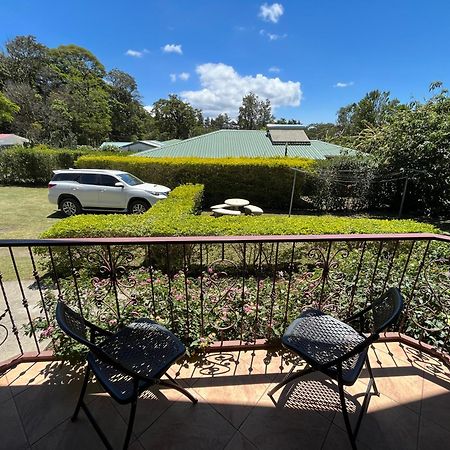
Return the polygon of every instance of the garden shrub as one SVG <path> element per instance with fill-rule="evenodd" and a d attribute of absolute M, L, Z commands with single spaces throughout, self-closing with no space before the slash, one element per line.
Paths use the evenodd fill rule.
<path fill-rule="evenodd" d="M 43 234 L 43 238 L 123 237 L 128 236 L 144 237 L 149 236 L 185 236 L 208 235 L 218 236 L 233 235 L 295 235 L 318 234 L 373 234 L 382 233 L 437 232 L 434 226 L 410 220 L 395 220 L 339 217 L 326 215 L 320 216 L 276 216 L 268 215 L 256 216 L 224 217 L 216 218 L 204 215 L 200 216 L 194 214 L 199 211 L 203 192 L 203 185 L 185 185 L 175 188 L 166 200 L 159 202 L 144 214 L 136 216 L 119 214 L 101 215 L 79 215 L 59 221 Z"/>
<path fill-rule="evenodd" d="M 133 156 L 108 156 L 88 155 L 79 158 L 76 164 L 77 168 L 97 168 L 121 170 L 129 172 L 146 181 L 159 184 L 166 185 L 172 188 L 187 183 L 202 183 L 205 187 L 205 205 L 221 204 L 226 198 L 235 197 L 247 198 L 251 203 L 266 209 L 273 209 L 288 208 L 292 186 L 293 172 L 290 168 L 295 167 L 305 170 L 310 170 L 314 164 L 313 160 L 301 158 L 232 158 L 217 159 L 197 158 L 153 158 Z M 303 174 L 298 174 L 297 178 L 295 199 L 298 200 L 302 187 L 304 178 Z"/>
<path fill-rule="evenodd" d="M 0 184 L 7 185 L 24 185 L 45 186 L 50 180 L 53 174 L 53 170 L 75 167 L 75 162 L 81 155 L 85 155 L 94 152 L 99 153 L 94 150 L 81 148 L 76 150 L 66 149 L 53 149 L 43 146 L 37 146 L 32 148 L 14 147 L 0 150 Z"/>

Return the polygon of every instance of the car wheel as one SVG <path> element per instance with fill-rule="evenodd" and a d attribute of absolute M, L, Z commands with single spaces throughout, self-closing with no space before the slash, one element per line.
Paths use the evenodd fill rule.
<path fill-rule="evenodd" d="M 60 203 L 60 208 L 63 214 L 68 217 L 80 214 L 81 210 L 81 206 L 77 199 L 71 198 L 64 198 Z"/>
<path fill-rule="evenodd" d="M 142 214 L 146 212 L 149 208 L 150 207 L 148 203 L 144 200 L 135 200 L 130 203 L 129 208 L 129 213 L 134 214 Z"/>

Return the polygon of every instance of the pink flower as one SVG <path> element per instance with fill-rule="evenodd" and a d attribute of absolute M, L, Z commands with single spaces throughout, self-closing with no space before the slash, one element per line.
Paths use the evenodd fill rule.
<path fill-rule="evenodd" d="M 49 337 L 52 333 L 54 331 L 54 327 L 50 325 L 49 327 L 42 331 L 41 336 L 45 338 Z"/>

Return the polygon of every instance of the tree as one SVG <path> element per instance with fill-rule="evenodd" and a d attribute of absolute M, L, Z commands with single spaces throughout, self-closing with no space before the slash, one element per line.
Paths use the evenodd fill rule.
<path fill-rule="evenodd" d="M 14 119 L 14 115 L 21 110 L 19 106 L 10 100 L 0 91 L 0 125 L 7 123 L 11 123 Z"/>
<path fill-rule="evenodd" d="M 72 131 L 76 135 L 78 144 L 97 145 L 107 138 L 111 129 L 111 121 L 108 90 L 103 78 L 105 74 L 105 68 L 92 53 L 81 47 L 74 45 L 69 45 L 56 48 L 49 51 L 52 68 L 60 79 L 61 84 L 58 88 L 59 97 L 67 104 L 72 120 Z"/>
<path fill-rule="evenodd" d="M 108 85 L 109 95 L 109 103 L 111 114 L 111 128 L 110 139 L 120 141 L 131 141 L 142 137 L 144 131 L 145 115 L 147 114 L 140 102 L 140 97 L 135 79 L 130 75 L 117 69 L 113 69 L 106 75 L 106 81 Z"/>
<path fill-rule="evenodd" d="M 48 48 L 42 44 L 38 43 L 33 35 L 27 36 L 18 36 L 11 40 L 7 41 L 5 46 L 6 52 L 2 58 L 2 71 L 6 76 L 8 81 L 12 81 L 18 83 L 25 83 L 34 88 L 38 86 L 40 79 L 39 75 L 45 68 L 48 64 Z"/>
<path fill-rule="evenodd" d="M 380 126 L 385 123 L 388 118 L 395 110 L 399 103 L 397 99 L 390 100 L 390 92 L 382 92 L 378 90 L 374 90 L 365 95 L 358 103 L 350 104 L 339 109 L 337 115 L 337 121 L 336 125 L 341 129 L 342 134 L 347 135 L 354 136 L 366 128 L 373 126 Z"/>
<path fill-rule="evenodd" d="M 25 82 L 19 83 L 8 81 L 4 89 L 4 94 L 14 103 L 20 107 L 19 111 L 15 115 L 14 119 L 10 126 L 11 131 L 32 141 L 37 142 L 40 140 L 45 121 L 45 109 L 42 96 L 37 93 L 35 89 Z"/>
<path fill-rule="evenodd" d="M 304 128 L 307 135 L 310 139 L 322 140 L 328 142 L 333 142 L 338 134 L 339 130 L 334 123 L 313 123 Z"/>
<path fill-rule="evenodd" d="M 183 101 L 176 95 L 169 95 L 169 99 L 160 99 L 153 104 L 153 112 L 156 137 L 161 140 L 176 139 L 185 139 L 194 135 L 196 128 L 203 125 L 203 121 L 200 110 L 194 108 L 188 103 Z"/>
<path fill-rule="evenodd" d="M 264 127 L 273 120 L 270 101 L 268 99 L 260 101 L 258 96 L 251 92 L 243 97 L 242 104 L 239 109 L 238 124 L 240 129 L 258 130 Z"/>
<path fill-rule="evenodd" d="M 373 155 L 378 162 L 381 175 L 383 171 L 388 175 L 394 173 L 402 175 L 409 178 L 406 208 L 428 214 L 450 214 L 450 100 L 447 90 L 442 89 L 425 103 L 413 102 L 408 105 L 400 105 L 390 114 L 385 123 L 380 126 L 368 128 L 358 136 L 358 148 Z M 398 205 L 400 192 L 404 184 L 404 178 L 397 190 L 397 196 L 395 200 Z M 440 87 L 440 83 L 433 83 L 430 88 L 433 92 Z"/>

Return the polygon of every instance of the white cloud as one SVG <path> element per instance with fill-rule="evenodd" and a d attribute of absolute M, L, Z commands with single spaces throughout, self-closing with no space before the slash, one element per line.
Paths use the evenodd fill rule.
<path fill-rule="evenodd" d="M 148 112 L 152 114 L 153 112 L 153 105 L 146 105 L 148 106 L 144 106 L 144 109 Z"/>
<path fill-rule="evenodd" d="M 231 66 L 221 63 L 208 63 L 197 66 L 196 71 L 200 79 L 201 89 L 181 92 L 181 97 L 196 107 L 201 108 L 206 116 L 215 116 L 221 113 L 226 113 L 233 117 L 237 116 L 239 107 L 242 102 L 242 98 L 250 92 L 254 93 L 262 99 L 269 99 L 273 108 L 281 106 L 299 106 L 302 96 L 301 86 L 300 82 L 288 81 L 282 81 L 278 77 L 270 78 L 258 73 L 254 76 L 242 76 Z"/>
<path fill-rule="evenodd" d="M 263 20 L 269 22 L 277 23 L 284 12 L 284 9 L 281 3 L 273 3 L 271 6 L 265 3 L 260 6 L 259 17 Z"/>
<path fill-rule="evenodd" d="M 267 70 L 270 72 L 274 73 L 278 73 L 282 70 L 278 67 L 276 66 L 272 66 Z"/>
<path fill-rule="evenodd" d="M 130 49 L 128 49 L 125 54 L 129 56 L 140 58 L 142 57 L 144 52 L 143 51 L 139 51 Z"/>
<path fill-rule="evenodd" d="M 348 82 L 338 82 L 332 87 L 341 88 L 345 88 L 354 85 L 354 82 L 352 81 Z"/>
<path fill-rule="evenodd" d="M 165 53 L 173 53 L 182 54 L 182 48 L 181 44 L 166 44 L 163 48 L 162 46 L 162 51 Z"/>
<path fill-rule="evenodd" d="M 178 81 L 176 80 L 178 79 L 184 81 L 188 80 L 190 78 L 190 74 L 186 72 L 182 72 L 179 74 L 173 73 L 169 74 L 169 76 L 172 82 Z"/>
<path fill-rule="evenodd" d="M 286 38 L 287 36 L 287 34 L 285 33 L 281 35 L 277 34 L 270 33 L 263 29 L 262 28 L 259 32 L 260 35 L 268 37 L 270 41 L 273 41 Z"/>

